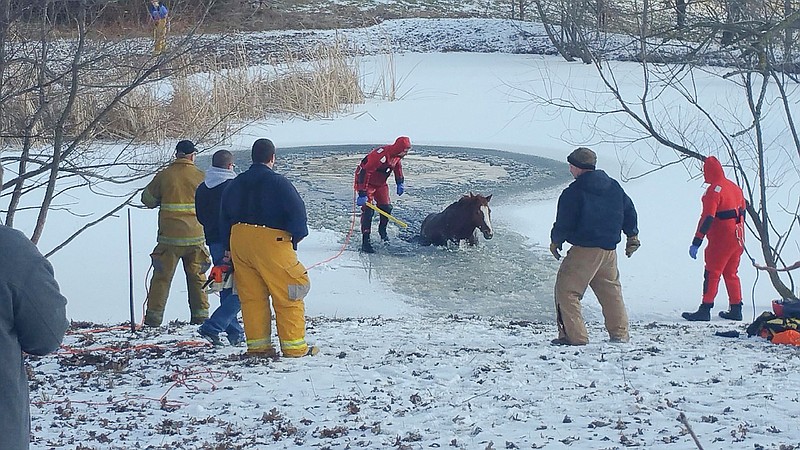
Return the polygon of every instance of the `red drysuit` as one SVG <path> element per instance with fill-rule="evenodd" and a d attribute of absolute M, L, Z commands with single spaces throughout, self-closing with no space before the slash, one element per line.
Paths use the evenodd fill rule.
<path fill-rule="evenodd" d="M 712 304 L 718 291 L 720 276 L 724 278 L 730 305 L 742 304 L 741 284 L 737 273 L 741 255 L 744 250 L 744 219 L 746 204 L 741 188 L 725 177 L 722 166 L 717 158 L 710 156 L 705 159 L 703 168 L 704 180 L 710 184 L 702 198 L 702 212 L 692 244 L 700 246 L 704 237 L 708 236 L 708 244 L 705 250 L 705 267 L 702 304 Z"/>
<path fill-rule="evenodd" d="M 370 202 L 374 201 L 381 210 L 391 213 L 391 207 L 387 179 L 393 171 L 397 185 L 404 183 L 404 179 L 401 160 L 411 147 L 410 138 L 403 136 L 396 139 L 395 143 L 374 149 L 364 157 L 355 172 L 354 189 L 360 193 L 365 192 Z M 362 206 L 361 229 L 362 233 L 370 233 L 373 210 L 366 206 Z M 381 215 L 380 222 L 380 230 L 385 230 L 388 219 Z"/>

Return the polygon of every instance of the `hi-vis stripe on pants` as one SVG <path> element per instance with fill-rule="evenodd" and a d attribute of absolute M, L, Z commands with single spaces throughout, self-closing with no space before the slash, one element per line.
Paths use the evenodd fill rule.
<path fill-rule="evenodd" d="M 292 245 L 290 234 L 282 230 L 244 224 L 233 225 L 231 233 L 231 254 L 233 259 L 238 293 L 240 298 L 245 331 L 247 340 L 248 352 L 268 352 L 272 350 L 271 337 L 271 321 L 270 296 L 274 308 L 278 335 L 283 356 L 303 356 L 309 351 L 305 338 L 304 298 L 310 290 L 310 282 L 305 268 L 298 260 Z"/>

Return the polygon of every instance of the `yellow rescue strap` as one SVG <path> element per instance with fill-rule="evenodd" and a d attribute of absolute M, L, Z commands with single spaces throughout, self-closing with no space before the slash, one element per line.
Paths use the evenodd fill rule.
<path fill-rule="evenodd" d="M 408 225 L 406 223 L 400 220 L 388 213 L 382 210 L 372 203 L 367 201 L 366 205 L 370 208 L 382 215 L 386 217 L 400 226 L 407 229 Z"/>

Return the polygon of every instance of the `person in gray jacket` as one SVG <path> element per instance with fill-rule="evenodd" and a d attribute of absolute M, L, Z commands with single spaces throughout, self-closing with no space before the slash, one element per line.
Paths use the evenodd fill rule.
<path fill-rule="evenodd" d="M 50 263 L 24 234 L 12 228 L 0 225 L 0 252 L 3 256 L 4 268 L 0 277 L 0 387 L 0 450 L 24 450 L 29 448 L 30 438 L 30 406 L 28 380 L 23 361 L 23 352 L 33 355 L 45 355 L 58 349 L 69 324 L 66 317 L 66 300 L 61 294 Z"/>

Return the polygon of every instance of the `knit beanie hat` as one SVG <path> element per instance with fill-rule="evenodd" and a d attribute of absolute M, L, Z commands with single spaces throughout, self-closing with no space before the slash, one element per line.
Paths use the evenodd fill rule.
<path fill-rule="evenodd" d="M 586 170 L 595 170 L 596 167 L 597 157 L 596 153 L 590 149 L 585 147 L 580 147 L 575 150 L 567 157 L 567 161 L 574 166 Z"/>

